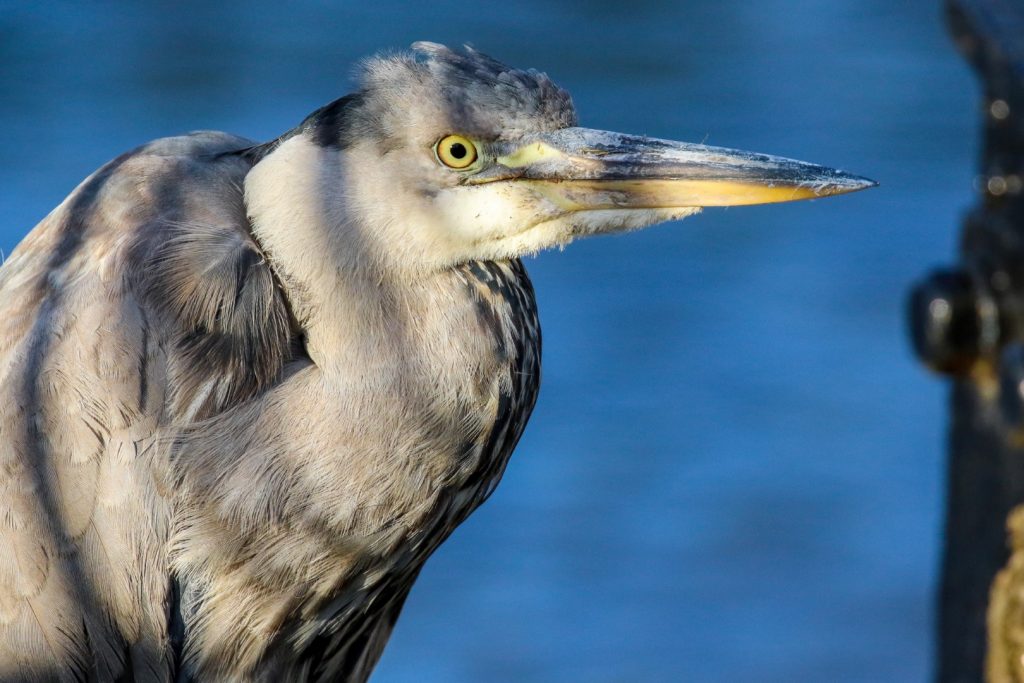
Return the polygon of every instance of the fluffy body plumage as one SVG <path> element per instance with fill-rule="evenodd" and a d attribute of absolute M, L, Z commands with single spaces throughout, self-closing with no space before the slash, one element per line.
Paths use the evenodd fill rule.
<path fill-rule="evenodd" d="M 112 161 L 84 182 L 19 245 L 0 272 L 0 680 L 365 680 L 380 654 L 410 587 L 427 556 L 493 489 L 533 407 L 539 378 L 540 340 L 532 288 L 519 261 L 467 262 L 408 278 L 381 265 L 368 246 L 345 238 L 329 246 L 312 235 L 324 227 L 324 207 L 312 207 L 304 225 L 265 225 L 264 230 L 288 228 L 292 242 L 268 239 L 278 250 L 360 249 L 359 262 L 343 254 L 325 272 L 294 261 L 282 263 L 279 281 L 264 247 L 253 237 L 257 200 L 245 195 L 254 163 L 273 164 L 278 150 L 298 146 L 302 155 L 337 155 L 354 124 L 323 110 L 287 138 L 263 147 L 227 134 L 203 133 L 157 141 Z M 334 295 L 328 301 L 310 295 L 312 271 Z M 298 192 L 305 178 L 278 192 Z M 402 68 L 421 68 L 406 56 Z"/>

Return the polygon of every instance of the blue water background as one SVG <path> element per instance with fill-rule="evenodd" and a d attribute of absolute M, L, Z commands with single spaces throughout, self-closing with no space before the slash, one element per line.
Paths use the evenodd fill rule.
<path fill-rule="evenodd" d="M 0 2 L 0 247 L 6 252 L 89 172 L 122 151 L 156 137 L 207 127 L 267 140 L 350 88 L 351 64 L 372 52 L 425 39 L 474 45 L 513 65 L 541 68 L 572 92 L 584 125 L 756 150 L 837 166 L 880 180 L 872 192 L 817 202 L 722 210 L 626 236 L 592 239 L 529 260 L 545 332 L 544 384 L 536 412 L 497 492 L 430 561 L 413 592 L 375 678 L 376 682 L 921 681 L 928 677 L 941 524 L 946 387 L 914 364 L 905 339 L 901 309 L 910 280 L 954 255 L 959 217 L 972 200 L 978 89 L 946 37 L 939 2 L 875 0 L 696 0 L 684 3 L 605 1 L 293 3 L 250 2 Z"/>

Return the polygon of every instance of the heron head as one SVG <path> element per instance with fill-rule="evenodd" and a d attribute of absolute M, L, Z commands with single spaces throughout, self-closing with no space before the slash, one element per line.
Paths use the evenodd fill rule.
<path fill-rule="evenodd" d="M 441 269 L 471 260 L 510 258 L 565 244 L 580 236 L 629 230 L 690 215 L 704 207 L 780 202 L 839 194 L 869 187 L 874 182 L 839 171 L 774 156 L 581 128 L 570 96 L 540 72 L 513 69 L 468 47 L 458 51 L 430 43 L 416 43 L 412 52 L 374 58 L 363 64 L 359 91 L 316 112 L 294 131 L 274 144 L 268 156 L 254 168 L 246 187 L 250 203 L 268 203 L 286 185 L 308 210 L 312 207 L 351 248 L 361 250 L 360 258 L 413 272 Z"/>

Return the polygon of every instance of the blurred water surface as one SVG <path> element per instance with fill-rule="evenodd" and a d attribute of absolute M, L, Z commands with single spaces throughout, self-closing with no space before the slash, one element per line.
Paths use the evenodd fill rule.
<path fill-rule="evenodd" d="M 382 683 L 437 681 L 920 681 L 928 676 L 941 513 L 944 434 L 943 386 L 914 365 L 903 336 L 901 307 L 909 279 L 953 255 L 958 217 L 969 200 L 975 148 L 976 87 L 945 37 L 938 3 L 871 0 L 730 0 L 483 3 L 445 0 L 427 3 L 207 2 L 0 3 L 0 247 L 6 252 L 86 175 L 112 156 L 152 138 L 208 127 L 267 140 L 350 88 L 351 64 L 375 51 L 427 39 L 455 44 L 467 41 L 513 65 L 540 67 L 573 93 L 583 125 L 753 149 L 845 168 L 882 181 L 872 192 L 818 202 L 724 210 L 628 236 L 595 239 L 530 260 L 545 336 L 545 383 L 533 420 L 496 494 L 432 559 L 419 580 L 375 677 Z"/>

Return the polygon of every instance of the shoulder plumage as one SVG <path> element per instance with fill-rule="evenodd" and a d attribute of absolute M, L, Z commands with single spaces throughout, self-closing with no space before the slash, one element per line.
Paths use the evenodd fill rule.
<path fill-rule="evenodd" d="M 259 394 L 276 380 L 291 353 L 294 337 L 285 299 L 249 230 L 241 185 L 252 163 L 239 153 L 254 143 L 221 133 L 200 133 L 152 142 L 109 162 L 86 179 L 22 241 L 0 269 L 0 520 L 0 543 L 8 559 L 0 562 L 0 667 L 17 679 L 47 680 L 63 677 L 159 680 L 169 675 L 180 652 L 164 648 L 167 629 L 166 525 L 168 513 L 155 445 L 166 429 L 218 413 Z"/>
<path fill-rule="evenodd" d="M 158 176 L 146 179 L 149 223 L 138 230 L 129 265 L 130 286 L 138 291 L 146 305 L 163 320 L 171 344 L 168 373 L 172 414 L 194 420 L 209 416 L 256 395 L 276 380 L 296 345 L 296 333 L 284 295 L 266 258 L 251 233 L 244 202 L 243 178 L 253 163 L 244 153 L 253 145 L 242 139 L 209 141 L 195 140 L 196 134 L 185 139 L 174 138 L 142 148 L 142 153 L 158 153 L 168 148 L 177 152 Z"/>

